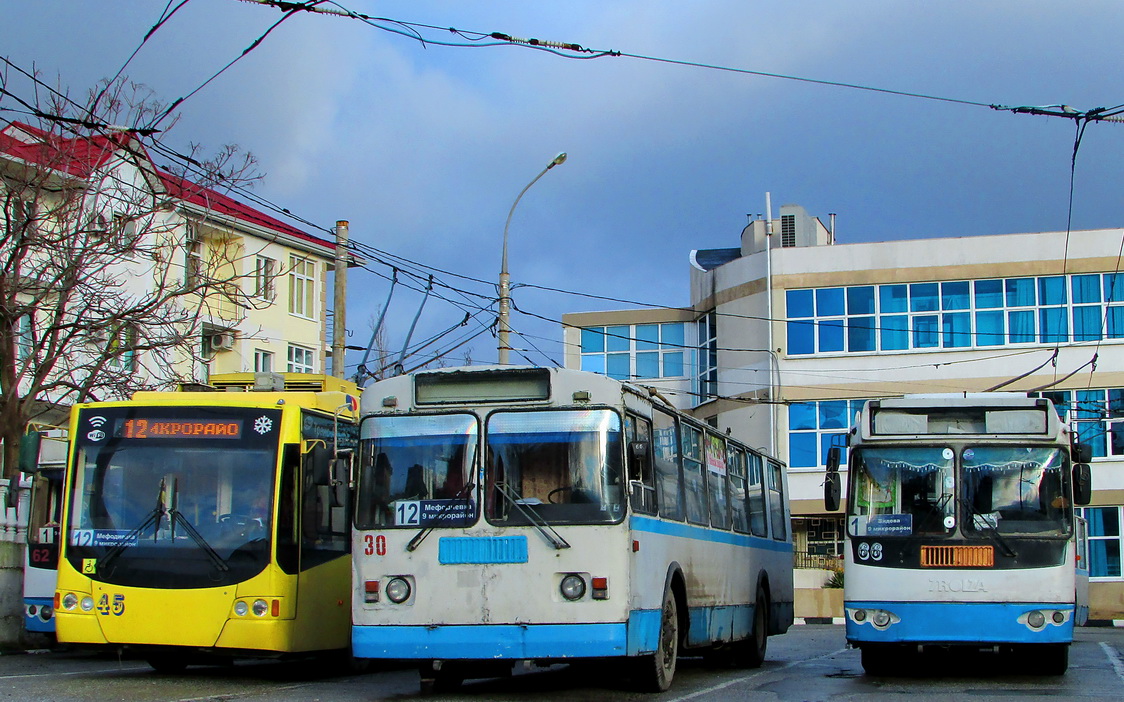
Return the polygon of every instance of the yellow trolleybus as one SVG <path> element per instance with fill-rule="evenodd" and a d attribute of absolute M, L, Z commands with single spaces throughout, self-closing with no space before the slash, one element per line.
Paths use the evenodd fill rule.
<path fill-rule="evenodd" d="M 327 376 L 246 373 L 212 377 L 210 387 L 178 392 L 143 392 L 126 401 L 80 404 L 72 412 L 62 541 L 55 604 L 59 642 L 134 651 L 160 671 L 179 670 L 188 664 L 240 657 L 274 657 L 348 649 L 350 625 L 348 495 L 350 456 L 356 442 L 357 387 Z"/>

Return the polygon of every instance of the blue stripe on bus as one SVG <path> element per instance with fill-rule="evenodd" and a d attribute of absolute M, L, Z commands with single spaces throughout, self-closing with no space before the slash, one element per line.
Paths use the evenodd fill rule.
<path fill-rule="evenodd" d="M 789 553 L 793 552 L 793 545 L 789 542 L 776 540 L 677 522 L 666 521 L 644 516 L 631 516 L 630 521 L 631 528 L 636 531 L 735 545 L 735 546 L 761 548 L 774 551 Z"/>
<path fill-rule="evenodd" d="M 352 645 L 356 657 L 379 659 L 502 659 L 619 657 L 652 654 L 658 646 L 661 621 L 661 610 L 631 610 L 627 623 L 488 625 L 353 626 Z M 691 608 L 689 644 L 701 645 L 715 641 L 729 641 L 748 637 L 753 622 L 753 605 Z"/>
<path fill-rule="evenodd" d="M 849 642 L 981 643 L 986 645 L 1004 643 L 1068 643 L 1072 641 L 1074 628 L 1072 604 L 1047 603 L 979 603 L 846 601 L 846 637 Z M 1042 630 L 1035 631 L 1018 621 L 1019 616 L 1036 609 L 1072 612 L 1066 623 L 1059 625 L 1047 622 Z M 868 615 L 867 622 L 857 623 L 850 617 L 850 610 L 856 608 L 885 610 L 900 618 L 899 622 L 890 625 L 884 630 L 875 629 Z"/>
<path fill-rule="evenodd" d="M 528 562 L 528 545 L 526 535 L 479 537 L 441 537 L 439 541 L 439 561 L 442 565 L 524 563 Z"/>

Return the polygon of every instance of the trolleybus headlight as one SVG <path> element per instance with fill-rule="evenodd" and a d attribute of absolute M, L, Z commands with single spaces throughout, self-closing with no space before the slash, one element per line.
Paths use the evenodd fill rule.
<path fill-rule="evenodd" d="M 68 593 L 62 597 L 61 602 L 64 609 L 69 610 L 73 610 L 78 604 L 78 597 L 72 593 Z"/>
<path fill-rule="evenodd" d="M 1034 629 L 1038 629 L 1044 626 L 1045 622 L 1045 615 L 1040 611 L 1035 610 L 1029 613 L 1027 617 L 1027 624 Z"/>
<path fill-rule="evenodd" d="M 400 604 L 409 599 L 411 592 L 410 584 L 404 579 L 396 576 L 387 582 L 385 588 L 385 592 L 388 599 L 395 604 Z"/>
<path fill-rule="evenodd" d="M 1055 624 L 1062 624 L 1066 620 L 1066 616 L 1064 612 L 1059 610 L 1055 610 L 1052 615 L 1052 619 Z"/>
<path fill-rule="evenodd" d="M 562 595 L 566 600 L 573 601 L 580 599 L 584 596 L 586 588 L 585 580 L 580 576 L 575 574 L 568 574 L 562 578 L 560 586 L 560 591 Z"/>
<path fill-rule="evenodd" d="M 855 609 L 852 614 L 853 620 L 860 623 L 865 621 L 867 617 L 867 612 L 863 609 Z"/>
<path fill-rule="evenodd" d="M 234 611 L 236 615 L 241 617 L 246 615 L 249 610 L 249 605 L 244 601 L 239 600 L 235 603 L 234 607 Z"/>
<path fill-rule="evenodd" d="M 86 596 L 81 599 L 80 604 L 81 609 L 86 612 L 91 612 L 94 608 L 94 601 L 92 597 Z"/>
<path fill-rule="evenodd" d="M 40 608 L 39 612 L 39 616 L 40 620 L 46 622 L 50 621 L 53 615 L 53 609 L 49 606 L 44 605 Z"/>
<path fill-rule="evenodd" d="M 872 622 L 875 626 L 880 628 L 888 626 L 891 618 L 889 613 L 881 610 L 878 610 L 873 613 Z"/>
<path fill-rule="evenodd" d="M 252 611 L 254 615 L 260 617 L 265 615 L 270 607 L 265 600 L 259 599 L 255 599 L 252 605 Z"/>

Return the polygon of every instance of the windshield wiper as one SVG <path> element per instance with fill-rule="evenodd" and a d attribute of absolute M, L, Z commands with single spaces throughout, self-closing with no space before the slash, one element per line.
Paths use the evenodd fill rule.
<path fill-rule="evenodd" d="M 429 525 L 422 528 L 411 540 L 405 549 L 409 552 L 414 551 L 435 528 L 440 520 L 455 507 L 460 499 L 470 492 L 476 487 L 474 483 L 469 482 L 451 498 L 431 520 Z"/>
<path fill-rule="evenodd" d="M 570 548 L 571 546 L 548 522 L 532 510 L 528 510 L 520 496 L 506 486 L 503 482 L 497 481 L 495 485 L 499 493 L 513 506 L 557 549 Z"/>
<path fill-rule="evenodd" d="M 978 532 L 980 524 L 984 527 L 983 531 L 988 534 L 995 544 L 999 546 L 1004 555 L 1008 557 L 1017 557 L 1017 554 L 1005 539 L 1002 537 L 997 528 L 983 513 L 977 511 L 972 504 L 962 497 L 958 497 L 958 502 L 969 512 L 972 517 L 972 523 Z"/>

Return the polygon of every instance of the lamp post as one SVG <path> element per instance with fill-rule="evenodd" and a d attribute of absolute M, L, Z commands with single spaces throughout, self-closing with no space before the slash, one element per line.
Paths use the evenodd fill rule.
<path fill-rule="evenodd" d="M 510 326 L 509 322 L 510 302 L 510 281 L 507 262 L 508 258 L 508 232 L 511 220 L 516 207 L 523 196 L 544 174 L 552 168 L 563 163 L 568 156 L 564 152 L 559 154 L 523 188 L 513 203 L 506 220 L 503 235 L 502 259 L 499 280 L 498 345 L 498 364 L 503 365 L 508 365 L 510 349 L 509 340 Z"/>

